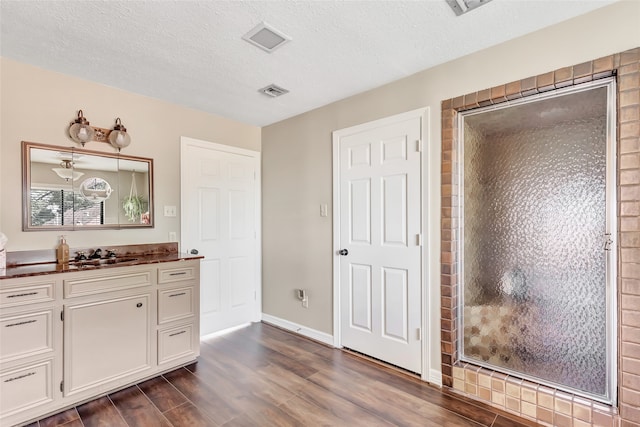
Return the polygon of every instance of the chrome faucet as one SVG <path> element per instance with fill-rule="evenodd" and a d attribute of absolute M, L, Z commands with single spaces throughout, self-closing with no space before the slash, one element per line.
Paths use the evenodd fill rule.
<path fill-rule="evenodd" d="M 89 256 L 89 259 L 100 259 L 102 256 L 102 251 L 99 247 L 98 249 L 95 249 L 93 253 Z"/>

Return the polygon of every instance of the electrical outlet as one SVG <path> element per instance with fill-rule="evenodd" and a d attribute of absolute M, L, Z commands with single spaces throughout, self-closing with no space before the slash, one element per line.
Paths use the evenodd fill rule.
<path fill-rule="evenodd" d="M 304 296 L 306 297 L 302 300 L 302 305 L 304 308 L 308 308 L 309 301 L 308 296 Z"/>
<path fill-rule="evenodd" d="M 164 206 L 164 216 L 167 217 L 175 217 L 177 213 L 177 211 L 176 206 Z"/>
<path fill-rule="evenodd" d="M 169 233 L 169 241 L 172 242 L 176 242 L 177 240 L 177 236 L 176 232 L 172 232 L 174 231 L 170 232 Z"/>
<path fill-rule="evenodd" d="M 323 217 L 327 217 L 328 215 L 328 208 L 327 204 L 321 204 L 320 207 L 320 216 Z"/>

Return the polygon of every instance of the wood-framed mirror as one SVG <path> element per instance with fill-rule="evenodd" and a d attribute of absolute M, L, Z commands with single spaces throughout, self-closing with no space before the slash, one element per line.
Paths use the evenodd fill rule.
<path fill-rule="evenodd" d="M 126 155 L 118 153 L 107 153 L 70 147 L 62 147 L 23 141 L 22 146 L 23 204 L 23 231 L 113 229 L 154 227 L 153 196 L 153 159 Z"/>

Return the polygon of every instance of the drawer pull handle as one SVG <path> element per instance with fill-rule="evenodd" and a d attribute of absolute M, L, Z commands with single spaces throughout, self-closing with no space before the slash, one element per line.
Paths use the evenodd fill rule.
<path fill-rule="evenodd" d="M 27 292 L 29 293 L 25 293 L 10 295 L 8 295 L 7 298 L 11 298 L 22 297 L 27 296 L 36 295 L 39 293 L 37 292 Z"/>
<path fill-rule="evenodd" d="M 33 323 L 34 323 L 38 320 L 33 319 L 31 320 L 23 321 L 11 324 L 5 325 L 5 327 L 11 327 L 23 325 Z"/>
<path fill-rule="evenodd" d="M 36 372 L 30 372 L 25 374 L 16 376 L 17 377 L 10 378 L 4 381 L 6 383 L 21 379 L 27 377 L 31 376 L 36 374 Z"/>
<path fill-rule="evenodd" d="M 136 304 L 137 309 L 138 308 L 142 307 L 143 304 L 139 302 L 139 303 Z"/>
<path fill-rule="evenodd" d="M 171 273 L 168 275 L 173 276 L 184 275 L 188 273 L 185 271 L 181 271 L 183 272 L 177 272 Z"/>
<path fill-rule="evenodd" d="M 186 330 L 182 330 L 182 331 L 174 333 L 169 335 L 171 337 L 182 334 L 186 333 Z"/>
<path fill-rule="evenodd" d="M 174 297 L 184 295 L 186 295 L 186 292 L 182 292 L 178 293 L 169 295 L 169 297 Z"/>

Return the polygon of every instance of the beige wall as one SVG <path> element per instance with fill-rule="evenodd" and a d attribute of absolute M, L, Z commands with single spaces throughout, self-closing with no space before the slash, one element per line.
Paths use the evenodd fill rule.
<path fill-rule="evenodd" d="M 640 1 L 622 1 L 574 19 L 422 72 L 409 77 L 264 128 L 262 132 L 263 183 L 263 312 L 327 333 L 332 333 L 332 232 L 331 219 L 319 217 L 319 204 L 328 202 L 331 213 L 332 183 L 332 131 L 422 107 L 430 107 L 430 128 L 424 156 L 425 171 L 423 185 L 427 254 L 425 258 L 425 281 L 432 302 L 426 313 L 429 322 L 431 353 L 429 363 L 431 371 L 440 371 L 440 263 L 440 139 L 441 123 L 440 104 L 443 100 L 640 46 Z M 304 310 L 293 294 L 293 288 L 307 288 L 309 295 L 309 308 Z"/>
<path fill-rule="evenodd" d="M 156 226 L 152 229 L 88 231 L 66 232 L 71 247 L 85 247 L 167 241 L 169 231 L 180 232 L 180 217 L 166 217 L 162 216 L 164 204 L 180 207 L 180 137 L 185 136 L 260 151 L 261 143 L 260 128 L 187 108 L 27 65 L 0 57 L 1 112 L 0 117 L 0 229 L 9 238 L 8 251 L 55 248 L 58 232 L 21 232 L 21 140 L 69 147 L 75 144 L 65 135 L 69 123 L 75 118 L 78 109 L 82 109 L 92 125 L 105 128 L 112 127 L 116 117 L 120 117 L 132 137 L 131 145 L 122 151 L 127 154 L 154 158 Z M 113 148 L 107 144 L 91 142 L 85 148 L 99 151 L 114 152 Z"/>

